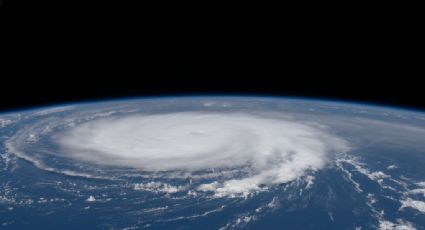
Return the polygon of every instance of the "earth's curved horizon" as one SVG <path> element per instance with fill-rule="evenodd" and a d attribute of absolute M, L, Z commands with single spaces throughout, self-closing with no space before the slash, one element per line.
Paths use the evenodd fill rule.
<path fill-rule="evenodd" d="M 50 103 L 44 103 L 28 106 L 22 106 L 15 108 L 7 108 L 1 111 L 0 110 L 0 115 L 4 115 L 14 113 L 35 111 L 38 110 L 44 110 L 52 108 L 90 104 L 101 103 L 124 102 L 132 101 L 153 100 L 182 99 L 228 99 L 263 99 L 295 101 L 330 103 L 363 107 L 371 107 L 384 109 L 397 110 L 406 112 L 425 113 L 425 109 L 417 106 L 407 106 L 398 104 L 374 102 L 370 102 L 363 100 L 336 98 L 338 97 L 323 97 L 301 96 L 280 95 L 266 94 L 217 94 L 214 93 L 210 94 L 171 94 L 161 95 L 139 96 L 110 97 L 102 98 L 97 98 L 77 100 L 73 100 Z"/>
<path fill-rule="evenodd" d="M 42 229 L 229 229 L 425 229 L 425 112 L 387 106 L 307 98 L 264 96 L 209 96 L 195 95 L 118 99 L 67 104 L 0 113 L 0 228 L 9 229 L 37 228 Z"/>

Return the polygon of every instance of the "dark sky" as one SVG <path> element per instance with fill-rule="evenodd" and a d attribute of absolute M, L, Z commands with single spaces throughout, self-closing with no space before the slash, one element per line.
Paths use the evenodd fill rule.
<path fill-rule="evenodd" d="M 57 103 L 134 96 L 205 94 L 255 94 L 315 97 L 376 103 L 425 109 L 425 91 L 421 80 L 424 76 L 424 15 L 418 6 L 389 2 L 384 5 L 334 5 L 268 6 L 246 5 L 223 6 L 213 5 L 140 5 L 136 3 L 127 4 L 115 1 L 15 1 L 3 1 L 0 14 L 3 34 L 0 91 L 0 110 L 5 110 Z"/>

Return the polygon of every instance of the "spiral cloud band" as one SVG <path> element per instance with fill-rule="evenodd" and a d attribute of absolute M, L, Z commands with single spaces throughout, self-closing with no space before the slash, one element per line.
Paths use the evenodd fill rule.
<path fill-rule="evenodd" d="M 74 159 L 103 165 L 114 166 L 133 167 L 147 172 L 156 171 L 183 171 L 192 172 L 213 169 L 235 169 L 244 168 L 245 176 L 201 185 L 197 190 L 203 192 L 210 191 L 218 195 L 241 194 L 260 189 L 261 185 L 271 185 L 290 181 L 304 175 L 307 171 L 319 169 L 325 165 L 329 153 L 347 150 L 346 142 L 331 134 L 324 129 L 317 126 L 288 120 L 274 119 L 239 113 L 206 113 L 188 112 L 153 115 L 138 115 L 116 118 L 108 118 L 91 121 L 76 127 L 61 136 L 58 141 L 70 157 Z"/>

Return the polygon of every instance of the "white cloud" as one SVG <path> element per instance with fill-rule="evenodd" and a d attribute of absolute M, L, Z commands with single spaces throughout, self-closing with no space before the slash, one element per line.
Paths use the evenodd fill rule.
<path fill-rule="evenodd" d="M 244 195 L 253 191 L 263 190 L 261 185 L 270 185 L 287 182 L 302 176 L 309 170 L 316 170 L 321 168 L 327 163 L 327 154 L 336 151 L 344 151 L 348 149 L 346 142 L 330 134 L 322 127 L 287 120 L 273 119 L 238 113 L 174 113 L 161 115 L 131 116 L 112 119 L 100 119 L 86 123 L 76 127 L 59 138 L 59 142 L 64 148 L 69 156 L 81 160 L 106 165 L 132 167 L 147 171 L 203 171 L 212 169 L 222 170 L 244 168 L 245 176 L 217 182 L 212 189 L 207 185 L 201 185 L 197 190 L 214 190 L 217 196 Z"/>
<path fill-rule="evenodd" d="M 387 168 L 387 170 L 391 170 L 399 168 L 397 167 L 399 166 L 392 164 L 394 165 L 389 165 Z"/>
<path fill-rule="evenodd" d="M 159 222 L 168 222 L 181 220 L 186 219 L 192 219 L 206 216 L 211 214 L 214 213 L 223 211 L 226 206 L 225 205 L 221 205 L 221 206 L 215 209 L 203 212 L 203 213 L 191 215 L 189 216 L 181 216 L 169 219 L 162 220 Z"/>
<path fill-rule="evenodd" d="M 257 216 L 253 215 L 246 215 L 239 217 L 235 220 L 233 222 L 229 223 L 224 226 L 220 228 L 219 229 L 219 230 L 234 229 L 238 228 L 242 228 L 245 226 L 249 223 L 256 220 L 257 218 Z"/>
<path fill-rule="evenodd" d="M 357 171 L 358 172 L 368 177 L 369 179 L 374 181 L 378 183 L 382 186 L 383 186 L 384 179 L 392 178 L 390 176 L 386 174 L 381 171 L 378 171 L 372 172 L 368 169 L 364 168 L 360 162 L 358 162 L 354 159 L 340 159 L 339 162 L 344 162 L 352 165 Z M 351 178 L 351 174 L 349 174 L 350 180 Z M 340 167 L 342 166 L 338 166 L 342 169 L 344 169 Z"/>
<path fill-rule="evenodd" d="M 88 202 L 92 202 L 96 201 L 95 197 L 94 196 L 90 196 L 85 200 Z"/>
<path fill-rule="evenodd" d="M 364 191 L 360 188 L 360 184 L 356 181 L 353 178 L 353 176 L 351 172 L 343 167 L 342 162 L 346 162 L 350 163 L 350 161 L 344 160 L 338 160 L 336 161 L 336 165 L 346 176 L 347 180 L 351 182 L 354 186 L 355 190 L 359 193 L 363 192 Z"/>
<path fill-rule="evenodd" d="M 425 198 L 425 188 L 420 188 L 418 189 L 414 189 L 409 192 L 411 194 L 422 194 Z"/>
<path fill-rule="evenodd" d="M 0 127 L 2 127 L 3 128 L 12 123 L 12 121 L 8 119 L 4 119 L 0 118 Z"/>
<path fill-rule="evenodd" d="M 379 229 L 382 230 L 416 230 L 416 228 L 409 222 L 398 220 L 398 223 L 382 220 L 383 221 L 380 221 Z"/>
<path fill-rule="evenodd" d="M 305 179 L 307 184 L 306 185 L 305 189 L 310 189 L 314 183 L 314 178 L 315 180 L 314 176 L 308 175 Z"/>
<path fill-rule="evenodd" d="M 179 192 L 185 190 L 185 187 L 183 186 L 174 186 L 166 183 L 156 182 L 149 182 L 147 183 L 140 183 L 134 184 L 134 190 L 140 190 L 158 193 L 166 193 L 170 194 Z"/>
<path fill-rule="evenodd" d="M 417 183 L 415 184 L 421 187 L 424 187 L 425 189 L 425 181 L 420 182 Z"/>
<path fill-rule="evenodd" d="M 207 184 L 202 184 L 199 186 L 198 186 L 197 190 L 199 191 L 206 192 L 211 191 L 215 191 L 219 185 L 219 183 L 215 181 L 215 182 Z"/>
<path fill-rule="evenodd" d="M 400 208 L 401 209 L 405 209 L 403 208 L 409 207 L 417 210 L 423 213 L 425 213 L 425 202 L 416 200 L 412 200 L 411 198 L 407 198 L 406 200 L 402 200 L 400 201 L 402 205 Z"/>
<path fill-rule="evenodd" d="M 149 208 L 143 209 L 143 211 L 144 213 L 155 212 L 163 211 L 168 209 L 170 207 L 166 206 L 162 206 L 164 207 L 159 207 Z"/>

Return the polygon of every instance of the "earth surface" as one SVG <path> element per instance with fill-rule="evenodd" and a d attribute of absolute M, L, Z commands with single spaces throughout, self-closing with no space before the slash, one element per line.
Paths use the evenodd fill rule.
<path fill-rule="evenodd" d="M 425 113 L 377 106 L 314 100 L 256 97 L 167 97 L 74 104 L 0 114 L 0 229 L 250 229 L 425 229 Z"/>

